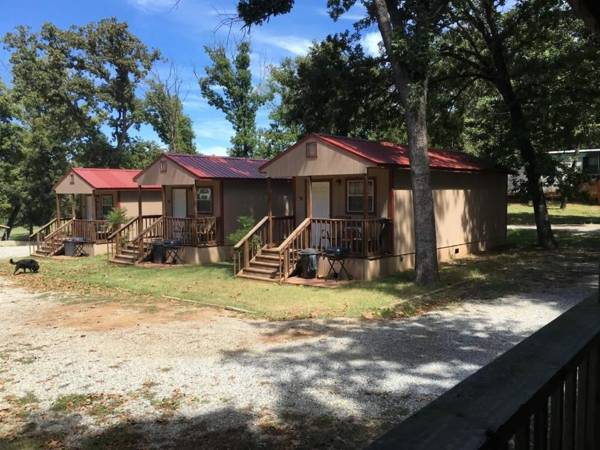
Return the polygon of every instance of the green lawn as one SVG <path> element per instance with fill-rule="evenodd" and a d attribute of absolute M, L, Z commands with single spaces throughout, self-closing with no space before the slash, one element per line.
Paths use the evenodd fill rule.
<path fill-rule="evenodd" d="M 548 208 L 552 224 L 600 224 L 600 205 L 580 204 L 573 203 L 567 205 L 566 209 L 560 209 L 558 202 L 548 202 Z M 518 203 L 510 203 L 508 206 L 508 223 L 518 225 L 535 225 L 532 206 Z"/>
<path fill-rule="evenodd" d="M 161 301 L 166 296 L 173 296 L 197 302 L 236 307 L 255 312 L 254 316 L 277 320 L 312 317 L 378 317 L 405 316 L 464 299 L 487 299 L 511 293 L 523 292 L 531 289 L 566 286 L 581 275 L 579 264 L 598 259 L 600 246 L 600 234 L 575 234 L 563 232 L 556 233 L 562 248 L 549 252 L 540 250 L 534 245 L 535 235 L 533 230 L 510 231 L 508 247 L 503 250 L 442 265 L 440 282 L 428 288 L 421 288 L 411 282 L 413 273 L 407 272 L 376 281 L 355 283 L 335 289 L 313 288 L 252 281 L 233 278 L 231 265 L 226 263 L 201 266 L 185 266 L 169 268 L 121 267 L 110 265 L 104 257 L 53 260 L 41 259 L 41 270 L 39 275 L 22 275 L 15 278 L 19 283 L 38 290 L 61 290 L 88 293 L 90 301 L 110 294 L 111 298 L 126 301 Z M 0 266 L 0 274 L 9 276 L 11 267 L 3 262 Z"/>

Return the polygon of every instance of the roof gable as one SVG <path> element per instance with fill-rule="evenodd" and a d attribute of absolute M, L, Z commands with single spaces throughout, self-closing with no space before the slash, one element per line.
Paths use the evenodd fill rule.
<path fill-rule="evenodd" d="M 301 143 L 311 138 L 318 140 L 354 156 L 372 165 L 383 166 L 389 166 L 410 167 L 409 152 L 407 146 L 385 142 L 380 142 L 357 138 L 352 138 L 320 134 L 310 134 L 261 167 L 263 171 L 281 157 L 294 149 Z M 484 160 L 462 152 L 444 150 L 432 148 L 428 150 L 431 169 L 438 170 L 485 171 L 504 171 L 498 167 Z"/>
<path fill-rule="evenodd" d="M 137 189 L 139 185 L 134 181 L 134 177 L 141 171 L 137 169 L 90 168 L 79 168 L 71 168 L 55 185 L 54 188 L 58 193 L 89 193 L 93 190 L 120 190 Z M 143 186 L 143 188 L 148 189 L 160 188 L 158 186 Z"/>

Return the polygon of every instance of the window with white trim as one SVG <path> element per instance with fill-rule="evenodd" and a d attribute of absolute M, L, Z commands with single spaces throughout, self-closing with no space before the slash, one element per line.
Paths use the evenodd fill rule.
<path fill-rule="evenodd" d="M 197 214 L 213 214 L 213 191 L 212 187 L 197 187 Z"/>
<path fill-rule="evenodd" d="M 104 195 L 103 194 L 101 202 L 102 201 L 101 205 L 102 209 L 102 218 L 105 219 L 111 211 L 113 208 L 114 204 L 113 202 L 114 200 L 112 195 Z"/>
<path fill-rule="evenodd" d="M 349 213 L 363 213 L 364 197 L 364 180 L 346 180 L 346 211 Z M 374 213 L 374 180 L 368 180 L 368 213 Z"/>

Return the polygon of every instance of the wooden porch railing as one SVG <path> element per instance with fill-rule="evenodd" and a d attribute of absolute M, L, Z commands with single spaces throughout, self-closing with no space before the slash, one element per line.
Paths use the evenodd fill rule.
<path fill-rule="evenodd" d="M 84 239 L 86 242 L 95 243 L 103 243 L 107 241 L 110 226 L 107 220 L 103 220 L 73 219 L 71 222 L 71 226 L 66 231 L 66 237 L 76 237 Z"/>
<path fill-rule="evenodd" d="M 50 234 L 55 232 L 60 226 L 66 222 L 65 220 L 61 220 L 60 222 L 55 218 L 41 227 L 35 232 L 29 236 L 29 240 L 30 252 L 35 252 L 46 238 Z"/>
<path fill-rule="evenodd" d="M 284 280 L 287 279 L 296 266 L 299 258 L 298 252 L 303 249 L 309 247 L 311 242 L 310 229 L 312 222 L 310 218 L 305 218 L 300 224 L 278 247 L 279 259 L 279 272 L 280 280 Z"/>
<path fill-rule="evenodd" d="M 256 255 L 259 250 L 265 246 L 274 246 L 284 241 L 294 230 L 294 216 L 265 216 L 237 243 L 234 246 L 233 258 L 234 274 L 239 273 L 242 269 L 247 267 L 249 263 Z"/>
<path fill-rule="evenodd" d="M 416 413 L 373 443 L 368 449 L 392 449 L 419 450 L 443 448 L 449 450 L 502 449 L 551 449 L 599 449 L 600 443 L 600 299 L 592 297 L 577 305 Z"/>
<path fill-rule="evenodd" d="M 351 257 L 368 257 L 381 256 L 392 252 L 392 245 L 391 220 L 383 218 L 349 219 L 311 218 L 311 238 L 310 247 L 323 251 L 330 247 L 339 247 L 349 249 Z"/>
<path fill-rule="evenodd" d="M 65 219 L 60 221 L 61 225 L 58 224 L 60 223 L 55 219 L 30 236 L 30 253 L 34 253 L 45 243 L 49 250 L 49 255 L 52 256 L 59 250 L 63 243 L 63 240 L 69 236 L 73 220 L 74 219 Z"/>
<path fill-rule="evenodd" d="M 140 233 L 162 217 L 161 215 L 143 215 L 140 223 L 139 217 L 131 218 L 129 221 L 113 232 L 107 237 L 107 253 L 108 259 L 110 259 L 121 252 L 122 248 L 136 239 Z"/>

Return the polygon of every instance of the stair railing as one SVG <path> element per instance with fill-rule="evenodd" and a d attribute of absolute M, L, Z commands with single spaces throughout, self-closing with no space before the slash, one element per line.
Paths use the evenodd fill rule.
<path fill-rule="evenodd" d="M 137 238 L 141 231 L 149 227 L 156 221 L 162 217 L 159 215 L 143 215 L 141 222 L 141 229 L 140 224 L 139 216 L 134 217 L 110 234 L 107 236 L 107 254 L 109 259 L 120 253 L 125 245 L 132 242 L 136 238 Z"/>
<path fill-rule="evenodd" d="M 57 228 L 52 232 L 46 235 L 42 241 L 38 244 L 46 243 L 50 249 L 48 256 L 52 256 L 62 247 L 64 239 L 72 234 L 73 219 L 68 219 L 67 221 Z M 40 247 L 36 247 L 36 251 Z"/>
<path fill-rule="evenodd" d="M 164 225 L 165 217 L 161 216 L 140 232 L 131 242 L 138 252 L 136 262 L 142 261 L 147 255 L 146 248 L 147 244 L 151 243 L 154 239 L 163 238 L 164 236 Z"/>
<path fill-rule="evenodd" d="M 59 221 L 55 218 L 41 227 L 35 232 L 29 236 L 29 241 L 30 253 L 36 252 L 41 244 L 49 234 L 54 232 L 59 226 Z"/>
<path fill-rule="evenodd" d="M 311 237 L 310 233 L 311 223 L 312 223 L 311 218 L 305 218 L 300 224 L 277 248 L 279 255 L 279 273 L 280 281 L 287 279 L 296 266 L 299 258 L 298 252 L 305 248 L 310 247 L 310 241 Z"/>
<path fill-rule="evenodd" d="M 247 268 L 250 262 L 258 252 L 267 242 L 269 230 L 269 216 L 265 216 L 237 243 L 233 246 L 233 265 L 234 274 L 236 275 L 244 269 Z"/>

